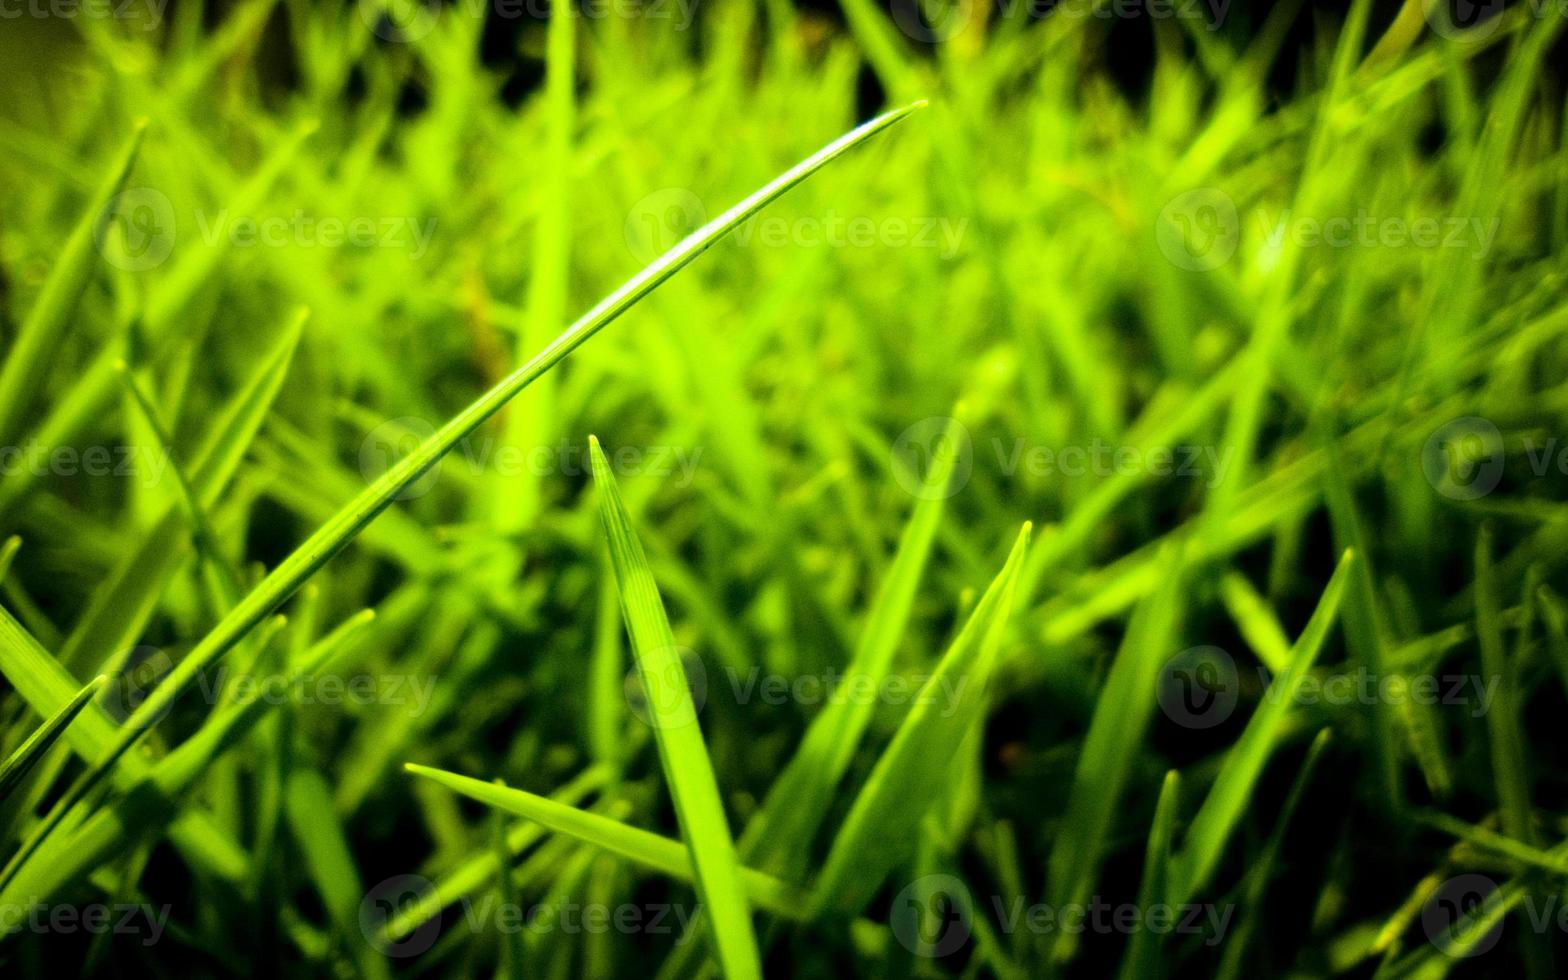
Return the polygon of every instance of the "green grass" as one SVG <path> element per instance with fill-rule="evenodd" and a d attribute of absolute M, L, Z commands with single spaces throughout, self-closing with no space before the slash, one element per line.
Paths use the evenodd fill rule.
<path fill-rule="evenodd" d="M 1542 3 L 1460 30 L 1415 0 L 1152 15 L 1117 4 L 873 3 L 556 4 L 509 17 L 480 5 L 239 0 L 163 7 L 155 21 L 45 11 L 0 30 L 0 792 L 0 969 L 5 975 L 866 977 L 1555 975 L 1568 943 L 1553 914 L 1568 863 L 1568 768 L 1556 722 L 1568 708 L 1568 299 L 1568 150 L 1561 10 Z M 139 927 L 83 927 L 104 906 Z"/>

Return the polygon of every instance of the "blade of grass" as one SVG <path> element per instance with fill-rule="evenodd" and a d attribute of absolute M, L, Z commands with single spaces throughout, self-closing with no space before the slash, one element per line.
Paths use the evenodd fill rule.
<path fill-rule="evenodd" d="M 1345 551 L 1305 628 L 1293 646 L 1289 669 L 1273 682 L 1259 707 L 1228 754 L 1219 775 L 1189 827 L 1184 846 L 1173 870 L 1173 900 L 1177 905 L 1188 901 L 1208 883 L 1240 818 L 1279 735 L 1284 719 L 1296 702 L 1298 689 L 1317 657 L 1337 616 L 1347 581 L 1356 560 L 1354 551 Z"/>
<path fill-rule="evenodd" d="M 14 445 L 22 433 L 18 431 L 70 328 L 76 310 L 93 279 L 102 254 L 97 237 L 107 208 L 126 180 L 136 160 L 146 127 L 145 119 L 135 122 L 131 135 L 62 248 L 36 302 L 21 325 L 15 341 L 0 370 L 0 444 Z"/>
<path fill-rule="evenodd" d="M 121 729 L 105 755 L 68 791 L 0 873 L 0 888 L 4 887 L 75 803 L 94 790 L 123 755 L 136 744 L 206 667 L 220 659 L 396 499 L 398 495 L 520 391 L 694 259 L 735 226 L 828 163 L 923 105 L 918 102 L 875 118 L 828 144 L 684 239 L 590 309 L 543 350 L 446 423 L 411 453 L 390 467 L 297 548 L 211 630 L 144 701 Z"/>
<path fill-rule="evenodd" d="M 1002 638 L 1009 623 L 1019 571 L 1028 547 L 1031 525 L 1024 524 L 1005 563 L 965 625 L 921 689 L 886 750 L 882 753 L 840 828 L 813 890 L 814 915 L 833 910 L 850 916 L 859 913 L 893 869 L 912 855 L 921 818 L 940 797 L 952 763 L 987 703 L 985 693 Z"/>
<path fill-rule="evenodd" d="M 739 864 L 709 754 L 702 737 L 683 664 L 650 568 L 597 438 L 589 437 L 594 479 L 600 495 L 600 515 L 607 535 L 622 611 L 639 675 L 646 690 L 650 718 L 667 784 L 695 871 L 698 894 L 714 925 L 710 933 L 721 970 L 727 978 L 761 977 L 760 961 L 749 909 L 739 879 Z"/>
<path fill-rule="evenodd" d="M 1154 707 L 1161 668 L 1179 648 L 1180 610 L 1178 601 L 1183 581 L 1183 558 L 1179 552 L 1160 561 L 1165 577 L 1160 589 L 1141 602 L 1135 610 L 1100 694 L 1078 759 L 1063 824 L 1050 854 L 1048 875 L 1055 908 L 1065 908 L 1088 900 L 1112 829 L 1123 789 L 1142 744 Z M 1077 935 L 1064 931 L 1056 936 L 1051 957 L 1065 963 L 1077 949 Z"/>
<path fill-rule="evenodd" d="M 693 883 L 696 876 L 688 848 L 682 843 L 603 816 L 524 791 L 409 762 L 404 769 L 478 801 L 533 820 L 555 832 L 592 845 L 673 878 Z M 738 874 L 749 898 L 760 908 L 789 919 L 801 919 L 807 910 L 807 895 L 777 878 L 743 866 Z"/>
<path fill-rule="evenodd" d="M 1146 912 L 1167 901 L 1171 843 L 1180 795 L 1180 774 L 1175 770 L 1167 771 L 1158 800 L 1145 852 L 1144 870 L 1139 892 L 1139 907 Z M 1155 980 L 1163 974 L 1161 954 L 1164 934 L 1150 929 L 1134 930 L 1120 969 L 1121 980 Z"/>
<path fill-rule="evenodd" d="M 0 804 L 6 799 L 42 756 L 59 738 L 81 710 L 85 707 L 108 680 L 107 675 L 100 675 L 88 683 L 57 712 L 34 731 L 28 738 L 0 767 Z"/>

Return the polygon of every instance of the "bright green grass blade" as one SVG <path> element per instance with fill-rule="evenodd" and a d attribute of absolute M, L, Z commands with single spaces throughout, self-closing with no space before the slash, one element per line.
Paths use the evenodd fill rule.
<path fill-rule="evenodd" d="M 535 821 L 553 831 L 574 838 L 681 881 L 694 882 L 696 878 L 688 848 L 680 842 L 528 792 L 410 763 L 405 765 L 406 771 L 432 780 L 473 799 Z M 786 918 L 799 919 L 806 913 L 807 895 L 773 876 L 748 868 L 740 868 L 739 877 L 748 897 L 757 907 Z"/>
<path fill-rule="evenodd" d="M 711 762 L 701 732 L 681 658 L 650 568 L 597 439 L 589 436 L 594 479 L 600 495 L 600 514 L 608 540 L 624 618 L 638 672 L 647 693 L 649 714 L 667 784 L 695 871 L 698 894 L 710 917 L 716 955 L 726 978 L 760 977 L 760 960 L 747 903 L 739 878 L 739 863 Z"/>
<path fill-rule="evenodd" d="M 594 306 L 539 353 L 450 420 L 411 453 L 394 464 L 299 546 L 202 639 L 129 718 L 104 756 L 68 792 L 0 874 L 1 888 L 76 802 L 99 785 L 104 776 L 155 723 L 206 667 L 216 662 L 272 612 L 416 480 L 516 394 L 706 250 L 723 235 L 832 160 L 906 116 L 922 102 L 874 118 L 825 146 L 684 239 Z"/>
<path fill-rule="evenodd" d="M 1173 872 L 1173 901 L 1178 904 L 1188 901 L 1206 885 L 1247 806 L 1249 798 L 1275 744 L 1286 716 L 1296 702 L 1300 684 L 1316 659 L 1336 618 L 1348 578 L 1356 560 L 1354 552 L 1345 552 L 1304 629 L 1293 647 L 1289 669 L 1273 681 L 1263 701 L 1228 754 L 1218 777 L 1191 824 Z"/>
<path fill-rule="evenodd" d="M 1220 594 L 1228 612 L 1260 661 L 1273 673 L 1280 673 L 1288 668 L 1290 642 L 1273 611 L 1244 575 L 1233 571 L 1223 577 L 1220 584 Z"/>
<path fill-rule="evenodd" d="M 66 728 L 104 685 L 108 679 L 106 675 L 100 675 L 86 685 L 57 712 L 31 734 L 28 738 L 0 767 L 0 803 L 4 802 L 17 785 L 63 733 Z"/>
<path fill-rule="evenodd" d="M 742 835 L 741 852 L 749 864 L 786 876 L 801 866 L 831 802 L 832 794 L 849 766 L 876 708 L 868 699 L 847 698 L 830 701 L 812 721 L 798 749 L 770 790 L 761 809 Z M 908 628 L 914 597 L 932 549 L 949 494 L 947 489 L 957 457 L 956 429 L 958 410 L 944 427 L 920 496 L 903 530 L 892 561 L 876 593 L 845 675 L 850 678 L 865 677 L 879 683 L 888 673 L 895 653 Z"/>
<path fill-rule="evenodd" d="M 878 760 L 840 828 L 814 887 L 814 913 L 831 910 L 854 916 L 865 906 L 891 871 L 912 856 L 921 818 L 940 797 L 953 761 L 988 702 L 985 694 L 1010 617 L 1019 570 L 1028 547 L 1031 525 L 1024 524 L 1005 563 L 964 626 L 921 689 L 886 750 Z"/>
<path fill-rule="evenodd" d="M 1162 560 L 1163 585 L 1136 608 L 1099 696 L 1076 766 L 1067 808 L 1050 856 L 1048 876 L 1050 891 L 1058 909 L 1089 900 L 1113 827 L 1124 786 L 1139 753 L 1155 706 L 1161 669 L 1178 650 L 1183 559 L 1179 553 Z M 1053 956 L 1059 963 L 1070 959 L 1076 948 L 1076 935 L 1063 930 L 1056 938 Z"/>
<path fill-rule="evenodd" d="M 1158 800 L 1145 852 L 1144 870 L 1139 892 L 1139 907 L 1148 910 L 1166 902 L 1169 889 L 1168 879 L 1172 837 L 1180 798 L 1180 775 L 1175 769 L 1166 773 Z M 1119 972 L 1120 980 L 1155 980 L 1163 974 L 1161 955 L 1163 934 L 1149 929 L 1138 929 L 1133 932 Z"/>
<path fill-rule="evenodd" d="M 146 126 L 145 119 L 136 123 L 128 141 L 59 253 L 39 296 L 22 325 L 0 371 L 0 444 L 13 445 L 23 433 L 19 429 L 37 392 L 48 375 L 57 352 L 68 334 L 80 300 L 90 285 L 100 260 L 99 227 L 113 198 L 119 193 L 135 162 Z"/>

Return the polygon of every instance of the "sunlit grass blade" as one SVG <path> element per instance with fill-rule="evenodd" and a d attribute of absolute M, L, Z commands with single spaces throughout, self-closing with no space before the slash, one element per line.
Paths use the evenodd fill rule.
<path fill-rule="evenodd" d="M 1338 615 L 1341 601 L 1357 557 L 1349 550 L 1341 558 L 1310 619 L 1293 646 L 1289 669 L 1273 681 L 1260 707 L 1256 710 L 1239 739 L 1229 750 L 1221 771 L 1188 829 L 1182 851 L 1178 854 L 1173 872 L 1172 900 L 1178 904 L 1188 901 L 1207 885 L 1241 816 L 1277 740 L 1285 718 L 1296 703 L 1300 686 L 1316 659 Z"/>
<path fill-rule="evenodd" d="M 102 233 L 107 210 L 125 182 L 135 162 L 146 127 L 144 119 L 135 123 L 129 140 L 117 156 L 104 183 L 97 190 L 60 251 L 36 301 L 22 325 L 0 368 L 0 444 L 11 445 L 19 441 L 20 425 L 51 368 L 55 356 L 65 339 L 80 301 L 91 284 L 101 258 L 99 237 Z"/>
<path fill-rule="evenodd" d="M 4 801 L 39 760 L 108 680 L 107 676 L 100 675 L 88 683 L 68 702 L 33 732 L 0 767 L 0 804 Z"/>
<path fill-rule="evenodd" d="M 739 880 L 739 863 L 710 758 L 703 740 L 684 667 L 652 574 L 598 440 L 590 436 L 593 474 L 600 497 L 600 513 L 607 537 L 622 610 L 638 672 L 647 693 L 648 709 L 668 789 L 690 854 L 699 896 L 710 917 L 716 957 L 726 978 L 760 977 L 760 960 L 747 902 Z"/>
<path fill-rule="evenodd" d="M 412 763 L 405 765 L 406 771 L 432 780 L 473 799 L 535 821 L 550 830 L 600 848 L 637 864 L 681 881 L 695 882 L 696 878 L 689 849 L 680 842 L 535 794 Z M 740 868 L 739 879 L 749 899 L 759 908 L 786 918 L 803 918 L 807 910 L 807 895 L 777 878 L 749 868 Z"/>
<path fill-rule="evenodd" d="M 1049 861 L 1048 882 L 1056 907 L 1063 908 L 1089 900 L 1111 832 L 1122 794 L 1155 707 L 1161 667 L 1181 649 L 1179 639 L 1183 568 L 1182 555 L 1174 554 L 1162 561 L 1164 584 L 1136 608 L 1096 702 L 1094 713 L 1078 759 L 1063 825 L 1054 842 Z M 1055 943 L 1053 955 L 1059 962 L 1069 959 L 1076 948 L 1076 936 L 1063 930 Z"/>
<path fill-rule="evenodd" d="M 684 239 L 590 309 L 544 349 L 447 422 L 416 449 L 395 463 L 300 545 L 202 639 L 128 719 L 107 752 L 59 802 L 49 816 L 0 873 L 1 888 L 76 802 L 96 788 L 109 770 L 145 734 L 206 667 L 217 661 L 394 501 L 398 495 L 520 391 L 716 242 L 720 237 L 829 162 L 908 115 L 918 103 L 877 117 L 828 144 Z"/>
<path fill-rule="evenodd" d="M 886 750 L 881 754 L 838 832 L 813 889 L 814 911 L 819 915 L 832 911 L 852 916 L 860 911 L 895 867 L 912 856 L 920 820 L 941 794 L 951 764 L 989 700 L 986 691 L 1002 640 L 1009 623 L 1019 570 L 1027 551 L 1031 527 L 1024 524 L 1005 563 L 964 626 L 924 684 Z"/>

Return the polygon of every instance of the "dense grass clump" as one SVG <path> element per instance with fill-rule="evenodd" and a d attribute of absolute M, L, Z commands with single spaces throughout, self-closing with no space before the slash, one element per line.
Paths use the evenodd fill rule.
<path fill-rule="evenodd" d="M 0 696 L 0 969 L 8 975 L 687 976 L 1552 976 L 1568 950 L 1568 766 L 1558 734 L 1568 699 L 1568 162 L 1559 5 L 1539 2 L 1460 24 L 1442 4 L 1283 5 L 935 3 L 458 3 L 146 2 L 26 6 L 0 36 Z"/>

